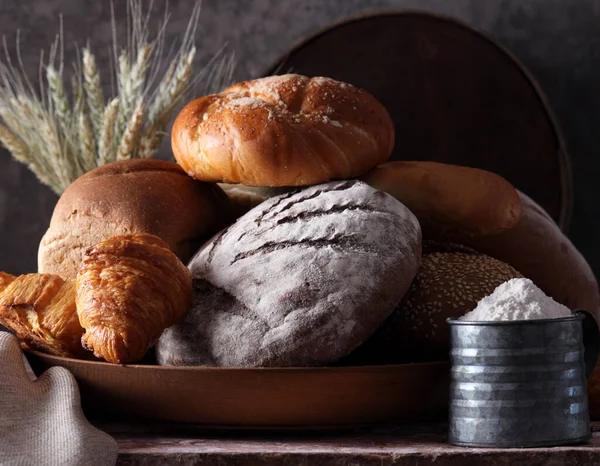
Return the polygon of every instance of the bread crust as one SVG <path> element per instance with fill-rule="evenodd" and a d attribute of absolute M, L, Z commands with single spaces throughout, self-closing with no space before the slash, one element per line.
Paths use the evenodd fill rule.
<path fill-rule="evenodd" d="M 396 161 L 386 163 L 375 168 L 361 178 L 373 187 L 392 195 L 407 206 L 417 217 L 423 229 L 424 236 L 442 235 L 446 239 L 459 242 L 465 237 L 494 234 L 514 227 L 520 219 L 522 212 L 521 203 L 517 192 L 511 184 L 499 175 L 479 169 L 435 162 L 419 161 Z"/>
<path fill-rule="evenodd" d="M 421 230 L 415 217 L 407 208 L 388 195 L 357 181 L 346 181 L 323 184 L 275 197 L 255 208 L 203 246 L 188 265 L 194 276 L 194 303 L 182 321 L 166 330 L 157 344 L 157 361 L 163 365 L 208 365 L 236 367 L 274 367 L 327 365 L 345 356 L 372 334 L 388 316 L 410 286 L 419 265 L 421 253 Z"/>
<path fill-rule="evenodd" d="M 92 170 L 75 181 L 60 198 L 55 208 L 49 228 L 41 241 L 38 253 L 38 272 L 58 274 L 66 279 L 74 279 L 85 249 L 113 236 L 136 233 L 150 233 L 162 238 L 182 261 L 187 261 L 200 245 L 233 219 L 229 199 L 218 186 L 193 180 L 174 162 L 146 159 L 117 162 Z"/>
<path fill-rule="evenodd" d="M 373 96 L 353 86 L 323 77 L 310 78 L 299 75 L 290 74 L 247 81 L 231 86 L 221 93 L 200 98 L 189 103 L 176 118 L 172 133 L 172 149 L 178 162 L 190 176 L 205 181 L 244 184 L 250 186 L 293 186 L 312 185 L 336 179 L 346 179 L 358 176 L 389 158 L 394 144 L 394 127 L 388 112 Z"/>

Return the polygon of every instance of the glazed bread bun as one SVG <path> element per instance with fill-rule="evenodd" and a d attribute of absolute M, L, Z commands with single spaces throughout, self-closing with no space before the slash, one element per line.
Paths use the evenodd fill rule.
<path fill-rule="evenodd" d="M 338 179 L 354 178 L 388 159 L 394 146 L 394 127 L 388 112 L 373 96 L 354 86 L 323 77 L 310 78 L 291 74 L 248 81 L 231 86 L 219 94 L 207 96 L 193 101 L 184 108 L 175 120 L 172 132 L 172 149 L 178 162 L 190 176 L 202 181 L 232 183 L 240 183 L 250 186 L 307 186 Z"/>
<path fill-rule="evenodd" d="M 406 295 L 390 316 L 370 339 L 357 349 L 344 363 L 355 364 L 386 364 L 448 360 L 450 345 L 447 318 L 459 317 L 474 309 L 480 300 L 493 292 L 497 286 L 513 278 L 522 278 L 521 274 L 507 264 L 491 257 L 476 252 L 467 248 L 450 244 L 438 244 L 424 241 L 422 262 L 416 277 Z"/>
<path fill-rule="evenodd" d="M 38 268 L 40 273 L 56 274 L 65 279 L 75 278 L 84 252 L 88 247 L 114 236 L 135 233 L 149 233 L 160 237 L 182 261 L 186 262 L 202 243 L 230 222 L 232 216 L 228 199 L 221 189 L 214 185 L 193 180 L 175 163 L 157 160 L 139 159 L 112 163 L 93 170 L 76 180 L 63 194 L 56 205 L 49 228 L 42 239 L 38 253 Z"/>

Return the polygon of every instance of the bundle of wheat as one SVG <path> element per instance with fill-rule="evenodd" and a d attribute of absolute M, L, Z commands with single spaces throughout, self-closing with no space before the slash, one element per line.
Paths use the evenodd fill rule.
<path fill-rule="evenodd" d="M 42 52 L 40 63 L 40 89 L 36 90 L 25 72 L 19 49 L 19 38 L 17 34 L 17 62 L 13 63 L 4 39 L 5 62 L 0 62 L 0 141 L 11 153 L 16 160 L 27 165 L 41 181 L 58 194 L 62 193 L 75 179 L 91 169 L 116 160 L 153 157 L 159 148 L 175 110 L 192 85 L 204 80 L 206 93 L 217 92 L 231 80 L 234 63 L 233 56 L 219 51 L 208 65 L 199 70 L 194 70 L 194 59 L 196 54 L 195 39 L 200 12 L 200 2 L 195 0 L 187 27 L 177 50 L 163 59 L 167 23 L 169 19 L 167 6 L 154 38 L 150 38 L 149 27 L 150 13 L 142 11 L 141 0 L 127 0 L 127 47 L 120 48 L 116 30 L 116 20 L 112 5 L 113 54 L 111 58 L 116 91 L 111 99 L 105 98 L 96 59 L 89 45 L 83 48 L 74 64 L 70 93 L 66 90 L 64 82 L 63 38 L 62 27 L 50 50 L 47 62 Z"/>

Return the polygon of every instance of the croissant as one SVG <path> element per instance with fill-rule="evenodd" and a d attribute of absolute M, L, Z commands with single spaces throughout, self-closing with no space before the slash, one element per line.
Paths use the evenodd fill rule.
<path fill-rule="evenodd" d="M 153 235 L 143 233 L 112 237 L 86 250 L 77 275 L 77 310 L 81 324 L 85 330 L 82 340 L 83 346 L 93 351 L 95 356 L 113 363 L 130 363 L 141 359 L 149 348 L 153 346 L 164 330 L 181 319 L 190 306 L 192 298 L 192 279 L 189 270 L 169 249 L 167 243 Z"/>
<path fill-rule="evenodd" d="M 11 275 L 4 272 L 0 272 L 0 293 L 11 283 L 18 277 Z"/>
<path fill-rule="evenodd" d="M 0 274 L 0 290 L 4 284 L 8 284 L 0 294 L 0 323 L 16 334 L 30 348 L 59 356 L 70 357 L 79 357 L 86 354 L 80 342 L 84 331 L 79 322 L 76 310 L 75 294 L 75 281 L 64 281 L 60 276 L 45 274 L 32 274 L 22 275 L 17 278 L 6 274 Z"/>

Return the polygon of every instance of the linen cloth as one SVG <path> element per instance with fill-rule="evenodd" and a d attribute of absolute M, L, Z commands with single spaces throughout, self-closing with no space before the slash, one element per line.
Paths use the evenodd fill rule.
<path fill-rule="evenodd" d="M 114 439 L 91 425 L 85 418 L 81 408 L 79 391 L 76 381 L 69 371 L 61 367 L 53 367 L 40 376 L 37 380 L 33 380 L 29 373 L 17 338 L 7 332 L 0 332 L 0 465 L 22 466 L 37 465 L 79 465 L 102 466 L 115 465 L 119 448 Z"/>

